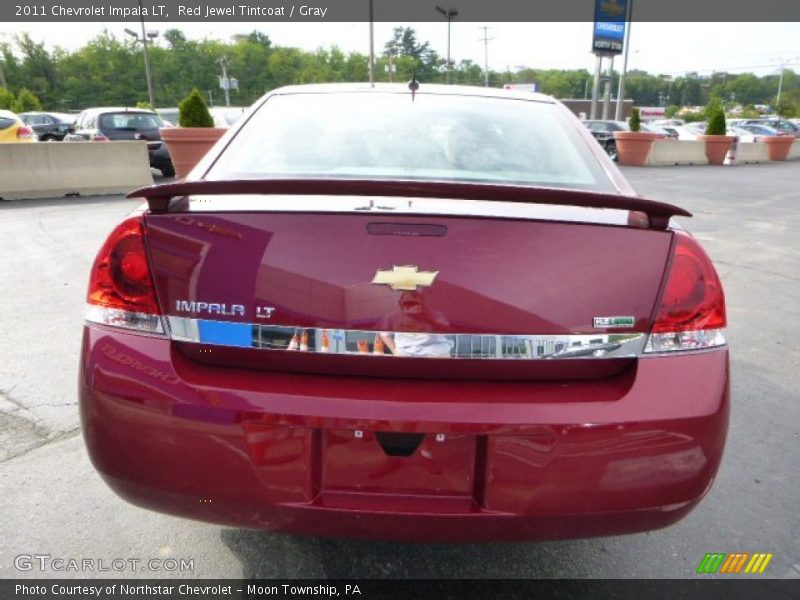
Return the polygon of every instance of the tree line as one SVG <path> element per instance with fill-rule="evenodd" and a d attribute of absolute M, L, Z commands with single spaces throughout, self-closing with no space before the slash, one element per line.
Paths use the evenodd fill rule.
<path fill-rule="evenodd" d="M 223 93 L 219 86 L 220 60 L 227 57 L 228 75 L 238 80 L 239 89 L 231 93 L 231 104 L 248 105 L 268 91 L 284 85 L 325 82 L 368 81 L 368 56 L 354 52 L 346 53 L 334 46 L 311 51 L 274 45 L 267 35 L 256 31 L 225 42 L 214 40 L 190 40 L 180 29 L 168 29 L 150 50 L 156 106 L 174 106 L 196 86 L 212 103 L 223 104 Z M 0 86 L 8 89 L 0 94 L 0 108 L 39 106 L 55 111 L 74 111 L 95 105 L 134 105 L 148 98 L 142 46 L 135 40 L 105 31 L 75 52 L 57 48 L 50 50 L 26 33 L 18 35 L 13 43 L 0 44 Z M 761 76 L 748 73 L 686 74 L 675 78 L 636 70 L 628 72 L 625 95 L 641 106 L 704 106 L 713 95 L 727 104 L 774 106 L 779 82 L 777 73 Z M 377 58 L 376 77 L 377 81 L 408 81 L 414 71 L 420 83 L 444 83 L 446 76 L 447 62 L 410 28 L 398 26 Z M 508 83 L 537 83 L 541 92 L 560 98 L 585 98 L 591 94 L 592 76 L 587 70 L 524 69 L 516 71 L 490 71 L 488 85 L 498 87 Z M 800 75 L 789 69 L 783 71 L 782 114 L 800 114 Z M 451 80 L 454 84 L 483 85 L 485 75 L 481 66 L 470 59 L 452 63 Z M 619 74 L 615 72 L 611 88 L 615 93 Z"/>

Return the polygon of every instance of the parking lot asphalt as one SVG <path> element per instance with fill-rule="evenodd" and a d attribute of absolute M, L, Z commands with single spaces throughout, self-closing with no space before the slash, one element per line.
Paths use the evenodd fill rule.
<path fill-rule="evenodd" d="M 706 552 L 770 552 L 775 554 L 765 576 L 800 578 L 800 479 L 797 474 L 800 445 L 800 194 L 800 162 L 730 167 L 673 167 L 623 170 L 631 183 L 644 196 L 681 205 L 694 213 L 694 218 L 679 220 L 701 240 L 717 265 L 727 293 L 732 377 L 732 416 L 727 448 L 717 481 L 707 498 L 684 521 L 664 530 L 637 535 L 557 542 L 490 544 L 411 544 L 317 539 L 219 527 L 153 513 L 128 505 L 109 491 L 89 463 L 80 434 L 76 398 L 77 365 L 87 276 L 95 253 L 113 225 L 138 203 L 117 196 L 29 201 L 0 202 L 0 278 L 4 290 L 0 326 L 0 577 L 319 577 L 394 578 L 415 577 L 491 578 L 562 577 L 695 577 L 695 570 Z M 193 559 L 193 569 L 182 572 L 125 569 L 103 572 L 20 571 L 14 565 L 16 556 L 34 554 L 96 560 L 168 558 Z"/>

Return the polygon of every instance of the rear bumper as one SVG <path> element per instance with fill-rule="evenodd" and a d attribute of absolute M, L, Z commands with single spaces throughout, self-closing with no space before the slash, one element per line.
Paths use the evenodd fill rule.
<path fill-rule="evenodd" d="M 416 381 L 285 374 L 199 366 L 175 352 L 169 341 L 86 326 L 79 386 L 84 435 L 92 462 L 115 492 L 133 503 L 162 512 L 231 525 L 319 535 L 411 540 L 481 540 L 552 539 L 636 532 L 666 526 L 685 516 L 709 489 L 719 466 L 727 429 L 729 404 L 727 349 L 692 355 L 644 358 L 629 372 L 610 379 L 572 383 L 534 382 Z M 387 456 L 374 432 L 423 433 L 421 444 L 409 457 Z"/>

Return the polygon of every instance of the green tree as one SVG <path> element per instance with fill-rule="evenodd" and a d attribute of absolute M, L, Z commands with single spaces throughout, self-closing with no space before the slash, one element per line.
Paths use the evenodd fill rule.
<path fill-rule="evenodd" d="M 198 88 L 194 88 L 190 94 L 183 100 L 179 103 L 179 125 L 182 127 L 213 127 L 214 123 L 204 99 Z"/>
<path fill-rule="evenodd" d="M 424 82 L 436 82 L 444 80 L 443 70 L 445 61 L 431 48 L 429 41 L 421 42 L 417 41 L 417 32 L 411 27 L 394 27 L 393 36 L 384 46 L 384 56 L 402 57 L 414 59 L 410 64 L 415 68 L 418 79 Z"/>
<path fill-rule="evenodd" d="M 633 107 L 631 113 L 629 125 L 632 132 L 636 132 L 640 131 L 641 125 L 640 112 L 638 107 Z"/>
<path fill-rule="evenodd" d="M 726 126 L 725 113 L 720 99 L 713 95 L 710 99 L 705 111 L 705 116 L 708 123 L 706 130 L 707 135 L 726 135 Z"/>
<path fill-rule="evenodd" d="M 18 94 L 11 106 L 11 110 L 17 113 L 32 111 L 38 111 L 42 109 L 42 105 L 38 97 L 25 87 Z"/>
<path fill-rule="evenodd" d="M 0 109 L 11 109 L 12 106 L 15 100 L 14 94 L 8 91 L 7 89 L 0 87 Z"/>

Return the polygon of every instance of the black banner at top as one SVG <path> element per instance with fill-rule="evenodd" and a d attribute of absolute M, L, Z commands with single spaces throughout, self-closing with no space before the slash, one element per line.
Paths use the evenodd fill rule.
<path fill-rule="evenodd" d="M 151 22 L 354 22 L 369 21 L 371 3 L 374 22 L 434 22 L 442 19 L 435 6 L 442 5 L 458 9 L 458 21 L 473 22 L 590 22 L 594 19 L 595 0 L 446 0 L 317 0 L 295 1 L 289 0 L 4 0 L 0 5 L 0 22 L 123 22 L 144 19 Z M 633 4 L 633 20 L 647 22 L 774 22 L 785 21 L 800 22 L 800 3 L 796 0 L 759 0 L 755 2 L 737 2 L 726 0 L 630 0 Z M 718 33 L 724 35 L 722 28 Z"/>

